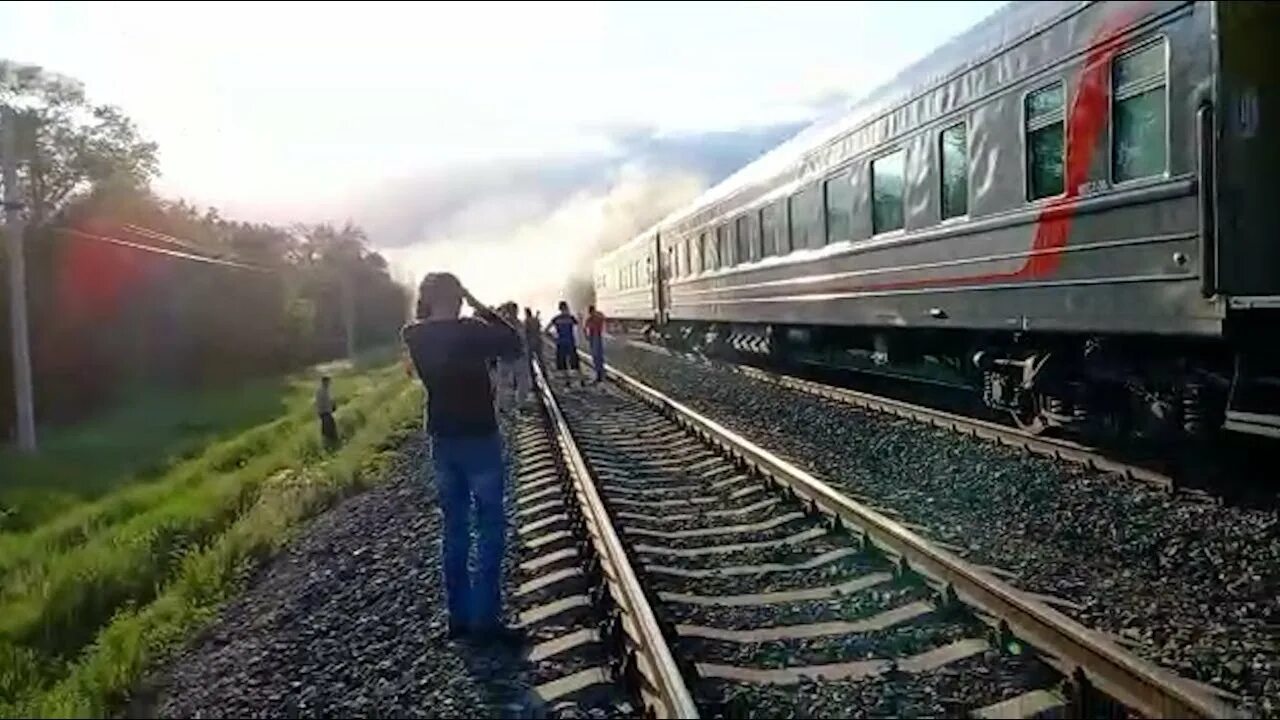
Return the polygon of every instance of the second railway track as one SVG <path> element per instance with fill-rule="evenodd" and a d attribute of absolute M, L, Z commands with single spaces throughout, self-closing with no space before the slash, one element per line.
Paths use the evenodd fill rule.
<path fill-rule="evenodd" d="M 842 495 L 788 463 L 627 376 L 612 371 L 614 382 L 583 388 L 540 382 L 542 397 L 598 551 L 613 558 L 603 577 L 620 610 L 633 677 L 647 707 L 658 716 L 687 715 L 694 709 L 704 716 L 1028 716 L 1047 713 L 1086 716 L 1117 712 L 1150 716 L 1224 716 L 1233 712 L 1211 694 L 1140 659 L 1043 604 L 915 535 L 910 529 Z"/>

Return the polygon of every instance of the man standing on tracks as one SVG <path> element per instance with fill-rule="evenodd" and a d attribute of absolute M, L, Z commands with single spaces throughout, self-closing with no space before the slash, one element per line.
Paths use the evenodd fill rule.
<path fill-rule="evenodd" d="M 419 289 L 419 321 L 408 326 L 401 332 L 418 375 L 427 389 L 427 429 L 444 524 L 443 571 L 450 637 L 472 636 L 483 641 L 520 642 L 520 633 L 502 624 L 501 592 L 505 534 L 504 488 L 506 477 L 502 441 L 497 425 L 488 365 L 491 360 L 518 357 L 521 342 L 518 329 L 474 298 L 451 273 L 431 273 L 424 278 Z M 472 532 L 471 505 L 475 501 L 478 542 L 476 572 L 467 571 Z M 458 314 L 464 301 L 474 309 L 474 318 L 460 318 Z"/>
<path fill-rule="evenodd" d="M 561 374 L 567 385 L 569 381 L 569 370 L 572 369 L 582 383 L 579 361 L 577 354 L 575 331 L 579 321 L 570 312 L 568 302 L 560 301 L 558 305 L 559 313 L 549 322 L 548 329 L 556 332 L 555 348 L 556 356 L 556 368 Z"/>
<path fill-rule="evenodd" d="M 532 308 L 526 306 L 525 311 L 523 328 L 525 336 L 525 341 L 529 351 L 529 356 L 531 360 L 535 359 L 539 361 L 543 360 L 543 344 L 539 319 L 535 317 Z"/>
<path fill-rule="evenodd" d="M 603 343 L 603 331 L 606 317 L 596 309 L 594 305 L 589 305 L 587 315 L 584 323 L 584 327 L 590 348 L 595 375 L 595 382 L 602 382 L 605 378 L 604 348 Z"/>
<path fill-rule="evenodd" d="M 521 354 L 513 358 L 497 358 L 497 368 L 499 409 L 504 413 L 517 411 L 524 406 L 529 389 L 530 377 L 527 368 L 527 354 L 522 342 Z M 499 313 L 507 324 L 514 328 L 520 327 L 516 302 L 507 302 L 498 308 Z"/>

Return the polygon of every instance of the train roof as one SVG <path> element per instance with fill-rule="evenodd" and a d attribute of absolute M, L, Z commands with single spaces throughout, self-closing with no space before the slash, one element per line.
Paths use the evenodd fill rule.
<path fill-rule="evenodd" d="M 606 252 L 600 254 L 598 258 L 599 262 L 607 264 L 617 257 L 622 256 L 631 252 L 638 246 L 644 244 L 653 240 L 656 229 L 652 227 L 632 237 L 622 244 L 615 247 Z"/>
<path fill-rule="evenodd" d="M 834 143 L 886 113 L 935 86 L 980 64 L 1066 16 L 1090 4 L 1089 0 L 1017 0 L 1006 5 L 902 71 L 890 81 L 848 106 L 844 111 L 821 119 L 704 192 L 690 204 L 670 214 L 641 234 L 646 235 L 679 223 L 715 204 L 725 201 L 744 191 L 798 171 L 808 155 L 821 148 Z"/>

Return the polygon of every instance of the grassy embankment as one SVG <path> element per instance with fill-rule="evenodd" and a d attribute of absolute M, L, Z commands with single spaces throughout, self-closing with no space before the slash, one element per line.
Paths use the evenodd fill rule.
<path fill-rule="evenodd" d="M 15 461 L 13 456 L 0 456 L 0 474 L 7 478 L 0 499 L 18 521 L 0 525 L 0 715 L 106 715 L 120 702 L 148 668 L 212 617 L 218 606 L 234 593 L 247 571 L 279 548 L 295 527 L 349 491 L 376 481 L 391 449 L 419 417 L 420 394 L 396 364 L 368 370 L 359 367 L 332 371 L 341 405 L 336 415 L 344 444 L 335 452 L 323 452 L 309 402 L 314 373 L 207 396 L 155 401 L 50 438 L 40 459 Z M 32 473 L 11 483 L 15 469 Z M 204 418 L 193 432 L 190 418 Z M 48 481 L 48 492 L 41 494 L 40 481 Z"/>

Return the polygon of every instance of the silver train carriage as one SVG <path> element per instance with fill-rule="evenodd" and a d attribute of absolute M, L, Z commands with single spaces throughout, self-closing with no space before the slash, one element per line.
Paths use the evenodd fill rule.
<path fill-rule="evenodd" d="M 1268 60 L 1280 26 L 1280 2 L 1054 2 L 1013 3 L 940 48 L 840 116 L 820 122 L 736 173 L 595 264 L 596 303 L 613 319 L 643 321 L 665 333 L 767 353 L 838 355 L 875 366 L 928 368 L 981 389 L 984 401 L 1028 426 L 1200 436 L 1218 428 L 1280 436 L 1280 364 L 1269 342 L 1280 307 L 1280 206 L 1272 173 L 1280 166 L 1280 65 Z"/>

